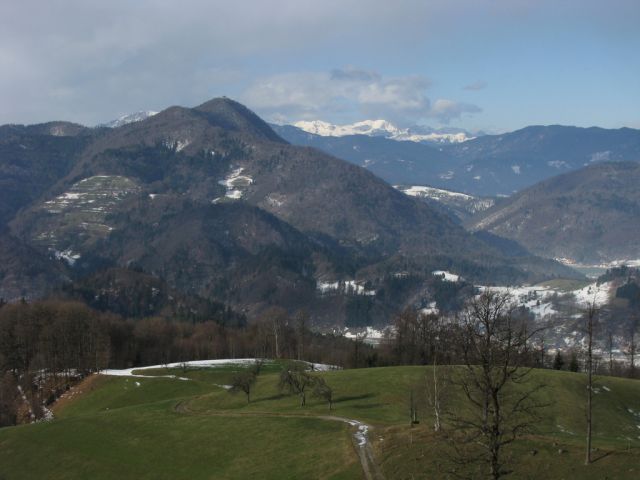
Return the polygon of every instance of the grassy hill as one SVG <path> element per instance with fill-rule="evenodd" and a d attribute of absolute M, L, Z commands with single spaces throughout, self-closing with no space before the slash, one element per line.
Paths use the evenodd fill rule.
<path fill-rule="evenodd" d="M 363 478 L 363 474 L 351 436 L 354 428 L 329 416 L 361 420 L 373 426 L 368 436 L 378 465 L 386 478 L 446 478 L 447 448 L 442 436 L 431 432 L 432 419 L 426 400 L 426 379 L 431 367 L 400 367 L 320 372 L 334 391 L 335 405 L 330 413 L 325 403 L 310 397 L 306 407 L 299 407 L 297 397 L 281 394 L 276 386 L 279 366 L 272 363 L 259 377 L 249 405 L 243 395 L 233 395 L 220 386 L 228 383 L 237 366 L 202 369 L 144 370 L 144 375 L 159 375 L 155 378 L 94 376 L 58 405 L 54 422 L 0 429 L 0 479 L 39 478 L 191 478 Z M 541 370 L 532 373 L 532 381 L 546 384 L 540 399 L 550 405 L 543 411 L 537 432 L 514 446 L 508 453 L 514 457 L 514 478 L 637 478 L 640 462 L 640 382 L 615 378 L 598 378 L 594 407 L 594 462 L 589 468 L 582 465 L 584 454 L 584 375 Z M 408 401 L 412 388 L 418 401 L 419 425 L 409 428 Z M 460 393 L 452 390 L 447 404 L 463 409 Z M 160 377 L 173 374 L 190 380 Z"/>

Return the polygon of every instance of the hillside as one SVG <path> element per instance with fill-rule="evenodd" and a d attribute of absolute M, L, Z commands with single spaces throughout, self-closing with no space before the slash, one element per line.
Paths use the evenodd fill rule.
<path fill-rule="evenodd" d="M 571 262 L 598 264 L 640 258 L 640 193 L 637 187 L 640 181 L 640 163 L 620 163 L 597 164 L 544 181 L 513 196 L 500 201 L 492 208 L 475 216 L 469 223 L 471 230 L 483 230 L 517 241 L 536 254 L 552 258 L 564 258 Z"/>
<path fill-rule="evenodd" d="M 63 259 L 77 282 L 106 268 L 138 268 L 180 292 L 222 302 L 254 316 L 270 305 L 281 305 L 291 311 L 305 306 L 319 323 L 347 322 L 350 305 L 357 304 L 362 317 L 357 322 L 387 322 L 390 315 L 410 302 L 422 302 L 432 280 L 431 270 L 456 267 L 464 276 L 488 282 L 537 280 L 557 276 L 577 276 L 572 270 L 526 254 L 514 261 L 485 239 L 469 234 L 446 213 L 401 193 L 370 172 L 315 149 L 289 145 L 248 108 L 226 98 L 217 98 L 194 108 L 172 107 L 152 116 L 114 128 L 84 129 L 75 125 L 53 130 L 48 127 L 23 127 L 21 135 L 33 130 L 38 139 L 48 133 L 71 142 L 65 164 L 50 170 L 31 195 L 9 213 L 11 233 L 43 255 Z M 371 292 L 386 292 L 384 297 L 357 298 L 358 291 L 328 299 L 317 285 L 340 281 L 356 282 Z M 32 157 L 47 159 L 49 142 L 41 140 L 42 149 Z M 396 281 L 394 275 L 399 271 L 412 273 L 412 281 Z M 13 152 L 21 149 L 22 136 L 7 142 Z M 27 163 L 36 179 L 40 162 Z"/>
<path fill-rule="evenodd" d="M 139 478 L 248 478 L 365 478 L 357 453 L 367 448 L 371 456 L 370 468 L 377 468 L 385 478 L 443 478 L 448 456 L 445 437 L 433 433 L 431 412 L 422 389 L 415 391 L 420 423 L 412 428 L 408 425 L 407 403 L 411 390 L 422 384 L 431 367 L 397 367 L 320 372 L 335 393 L 332 412 L 319 400 L 310 396 L 306 407 L 299 407 L 297 397 L 280 393 L 276 387 L 279 364 L 267 364 L 258 380 L 249 405 L 243 395 L 232 395 L 222 388 L 241 367 L 237 363 L 210 368 L 193 367 L 134 371 L 145 376 L 177 375 L 186 379 L 96 375 L 71 391 L 54 410 L 56 419 L 50 422 L 0 429 L 0 474 L 8 480 L 27 478 L 72 479 L 85 477 L 90 471 L 92 478 L 134 477 Z M 594 442 L 596 462 L 586 468 L 583 464 L 584 440 L 583 396 L 585 377 L 580 374 L 535 369 L 531 381 L 548 385 L 540 394 L 540 402 L 549 403 L 535 432 L 509 449 L 517 478 L 539 477 L 596 479 L 606 477 L 621 479 L 635 478 L 640 448 L 637 437 L 640 382 L 613 378 L 600 378 L 594 401 Z M 448 405 L 459 405 L 461 392 L 453 390 L 448 398 Z"/>
<path fill-rule="evenodd" d="M 387 181 L 395 184 L 424 185 L 480 196 L 510 195 L 545 179 L 595 163 L 609 161 L 640 161 L 640 131 L 627 128 L 618 129 L 586 128 L 551 125 L 547 126 L 532 126 L 499 135 L 485 135 L 460 143 L 436 146 L 363 135 L 332 137 L 313 135 L 293 126 L 276 127 L 276 131 L 284 138 L 294 144 L 313 146 L 368 169 Z"/>

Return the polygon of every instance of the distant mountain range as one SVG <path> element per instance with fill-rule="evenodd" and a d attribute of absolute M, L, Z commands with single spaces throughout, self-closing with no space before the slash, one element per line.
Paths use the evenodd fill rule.
<path fill-rule="evenodd" d="M 306 132 L 321 136 L 338 137 L 357 135 L 362 135 L 387 138 L 400 141 L 408 141 L 440 144 L 461 143 L 476 137 L 461 129 L 451 128 L 436 129 L 426 126 L 416 126 L 409 128 L 400 128 L 385 120 L 366 120 L 350 124 L 336 125 L 318 120 L 313 121 L 298 121 L 292 125 Z"/>
<path fill-rule="evenodd" d="M 640 259 L 640 162 L 606 162 L 596 164 L 548 179 L 505 199 L 501 199 L 491 208 L 478 214 L 468 221 L 469 228 L 474 231 L 484 231 L 517 241 L 534 253 L 548 257 L 563 259 L 566 263 L 606 264 Z"/>
<path fill-rule="evenodd" d="M 0 191 L 3 234 L 0 255 L 5 265 L 17 265 L 19 277 L 13 267 L 0 270 L 0 298 L 35 297 L 54 287 L 82 293 L 83 297 L 109 298 L 110 282 L 132 275 L 103 273 L 128 269 L 158 280 L 165 288 L 202 303 L 203 297 L 251 317 L 271 305 L 308 309 L 316 322 L 361 324 L 387 321 L 397 309 L 428 301 L 434 270 L 449 269 L 471 280 L 507 283 L 578 274 L 562 265 L 533 256 L 520 249 L 516 255 L 504 253 L 494 238 L 472 235 L 442 211 L 398 191 L 366 170 L 314 149 L 290 145 L 254 113 L 232 100 L 220 97 L 194 108 L 172 107 L 154 115 L 113 128 L 89 128 L 62 122 L 31 126 L 0 126 Z M 388 141 L 421 147 L 418 143 L 363 137 L 372 140 Z M 157 308 L 183 308 L 164 300 Z M 122 309 L 146 310 L 128 304 Z M 153 292 L 154 280 L 144 292 Z"/>
<path fill-rule="evenodd" d="M 358 134 L 338 137 L 316 135 L 291 125 L 273 127 L 285 140 L 297 145 L 312 146 L 366 168 L 392 184 L 421 185 L 462 192 L 477 196 L 511 195 L 542 180 L 592 164 L 607 161 L 640 161 L 640 130 L 625 128 L 615 130 L 558 126 L 533 126 L 500 135 L 485 135 L 459 143 L 438 145 L 403 141 L 383 137 Z"/>

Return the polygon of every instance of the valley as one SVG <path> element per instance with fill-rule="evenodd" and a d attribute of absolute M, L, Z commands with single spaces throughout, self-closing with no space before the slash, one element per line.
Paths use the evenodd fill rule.
<path fill-rule="evenodd" d="M 594 464 L 579 470 L 585 479 L 615 473 L 616 478 L 632 478 L 640 447 L 635 356 L 640 275 L 632 259 L 638 258 L 635 178 L 639 163 L 600 158 L 585 167 L 547 164 L 568 172 L 546 179 L 545 168 L 530 176 L 523 164 L 508 171 L 534 185 L 506 196 L 495 183 L 467 189 L 457 168 L 472 173 L 459 148 L 499 163 L 491 135 L 455 140 L 408 138 L 391 133 L 341 131 L 339 136 L 304 134 L 319 149 L 290 144 L 279 135 L 300 135 L 286 126 L 273 129 L 246 107 L 225 97 L 193 107 L 171 107 L 158 113 L 128 116 L 108 125 L 91 128 L 59 123 L 15 128 L 3 141 L 8 154 L 0 157 L 0 173 L 23 161 L 23 173 L 1 179 L 15 192 L 31 177 L 28 194 L 7 205 L 0 243 L 0 311 L 0 360 L 6 373 L 0 380 L 1 423 L 0 436 L 0 474 L 10 478 L 112 478 L 116 476 L 143 478 L 431 478 L 458 471 L 451 446 L 466 439 L 459 415 L 471 408 L 463 382 L 483 356 L 469 357 L 470 323 L 482 302 L 496 302 L 494 322 L 507 319 L 531 334 L 516 352 L 514 372 L 529 372 L 542 421 L 524 430 L 503 452 L 522 478 L 530 478 L 543 460 L 545 472 L 569 478 L 580 461 L 584 424 L 580 408 L 586 370 L 596 374 Z M 589 312 L 597 312 L 598 324 L 595 341 L 584 328 Z M 69 157 L 54 169 L 44 168 L 42 161 L 60 154 L 62 147 Z M 529 137 L 530 131 L 501 136 L 509 151 L 514 138 Z M 523 391 L 509 378 L 505 401 Z M 15 155 L 26 141 L 34 146 L 27 160 Z M 414 156 L 409 170 L 395 149 Z M 538 139 L 543 157 L 547 155 L 544 135 Z M 596 363 L 587 363 L 586 344 Z M 389 157 L 371 160 L 371 152 Z"/>

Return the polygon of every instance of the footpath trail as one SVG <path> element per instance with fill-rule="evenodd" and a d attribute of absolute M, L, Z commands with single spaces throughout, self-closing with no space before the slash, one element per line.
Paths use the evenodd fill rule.
<path fill-rule="evenodd" d="M 353 427 L 351 435 L 353 445 L 361 464 L 363 471 L 366 480 L 384 480 L 384 477 L 375 460 L 368 433 L 373 428 L 369 425 L 354 419 L 330 415 L 289 414 L 285 414 L 269 412 L 246 412 L 242 413 L 236 412 L 212 411 L 206 412 L 195 412 L 189 408 L 187 402 L 181 401 L 175 405 L 174 409 L 178 413 L 190 415 L 215 416 L 226 417 L 258 417 L 291 418 L 307 418 L 346 423 Z"/>

